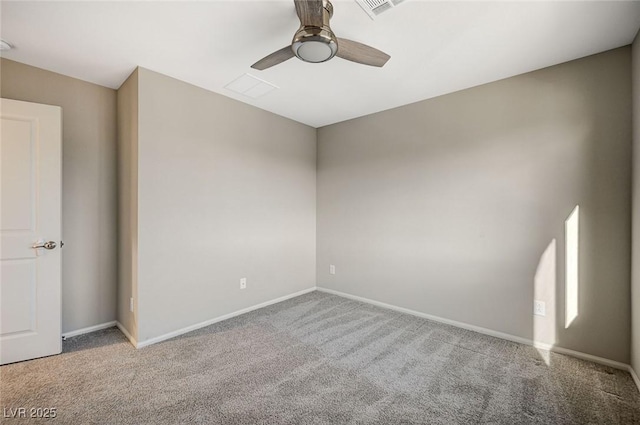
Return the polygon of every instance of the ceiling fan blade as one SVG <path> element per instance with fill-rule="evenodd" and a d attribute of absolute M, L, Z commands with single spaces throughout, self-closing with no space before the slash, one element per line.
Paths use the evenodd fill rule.
<path fill-rule="evenodd" d="M 323 24 L 323 4 L 322 0 L 294 0 L 297 14 L 303 26 L 312 26 L 321 27 Z"/>
<path fill-rule="evenodd" d="M 259 70 L 264 70 L 273 66 L 274 66 L 294 57 L 294 54 L 290 45 L 289 45 L 267 56 L 253 64 L 250 67 Z"/>
<path fill-rule="evenodd" d="M 336 56 L 351 61 L 371 66 L 382 67 L 390 59 L 389 55 L 379 50 L 361 43 L 346 39 L 338 38 L 338 50 Z"/>

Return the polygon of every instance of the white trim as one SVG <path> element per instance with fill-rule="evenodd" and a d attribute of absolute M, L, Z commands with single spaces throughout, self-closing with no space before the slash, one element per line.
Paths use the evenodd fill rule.
<path fill-rule="evenodd" d="M 138 344 L 137 342 L 125 327 L 118 321 L 117 320 L 116 325 L 120 331 L 121 331 L 134 347 L 138 348 Z"/>
<path fill-rule="evenodd" d="M 632 366 L 628 365 L 628 370 L 632 377 L 639 391 L 640 391 L 640 379 L 636 373 Z"/>
<path fill-rule="evenodd" d="M 622 370 L 629 371 L 631 367 L 624 363 L 580 352 L 539 342 L 509 334 L 465 323 L 439 317 L 385 303 L 354 295 L 326 288 L 317 287 L 318 291 L 327 293 L 362 302 L 388 309 L 416 316 L 437 322 L 454 326 L 487 335 L 531 346 L 537 348 L 551 351 L 567 355 Z M 634 379 L 638 385 L 637 375 Z"/>
<path fill-rule="evenodd" d="M 112 321 L 104 323 L 87 327 L 73 331 L 62 333 L 62 338 L 64 339 L 93 332 L 109 328 L 116 326 L 116 321 Z"/>
<path fill-rule="evenodd" d="M 516 342 L 528 345 L 532 345 L 532 341 L 528 339 L 497 331 L 444 318 L 389 304 L 374 300 L 326 288 L 318 287 L 318 291 L 327 293 L 358 301 L 370 304 L 384 308 L 408 314 L 437 322 L 446 324 L 473 331 L 491 336 Z"/>
<path fill-rule="evenodd" d="M 278 298 L 236 311 L 228 314 L 211 319 L 183 328 L 155 337 L 137 343 L 136 348 L 141 348 L 160 342 L 164 341 L 189 332 L 208 326 L 212 324 L 238 316 L 249 312 L 258 309 L 296 297 L 315 291 L 315 286 L 301 291 Z M 133 344 L 133 340 L 130 336 L 129 338 Z"/>
<path fill-rule="evenodd" d="M 625 371 L 629 371 L 629 365 L 624 363 L 593 355 L 569 349 L 535 341 L 531 341 L 527 344 L 537 348 L 562 354 L 589 361 Z"/>

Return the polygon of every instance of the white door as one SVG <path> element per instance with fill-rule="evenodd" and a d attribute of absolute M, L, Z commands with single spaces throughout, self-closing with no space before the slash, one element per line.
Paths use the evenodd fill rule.
<path fill-rule="evenodd" d="M 0 99 L 0 268 L 0 365 L 60 353 L 61 347 L 61 108 L 53 106 L 4 99 Z"/>

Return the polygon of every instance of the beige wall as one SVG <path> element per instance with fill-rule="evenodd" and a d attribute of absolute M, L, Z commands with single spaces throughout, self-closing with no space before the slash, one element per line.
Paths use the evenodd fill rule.
<path fill-rule="evenodd" d="M 116 187 L 116 92 L 111 89 L 5 59 L 0 59 L 0 95 L 5 98 L 61 106 L 63 113 L 63 235 L 64 239 L 62 276 L 63 280 L 62 293 L 63 300 L 62 325 L 63 333 L 110 321 L 116 320 L 116 290 L 117 268 L 116 243 L 117 210 Z"/>
<path fill-rule="evenodd" d="M 632 226 L 632 286 L 631 291 L 632 313 L 631 332 L 632 330 L 631 345 L 631 364 L 636 373 L 640 372 L 640 40 L 639 36 L 637 36 L 632 46 L 632 78 L 633 100 L 633 187 L 632 199 L 633 201 L 632 212 L 633 221 Z"/>
<path fill-rule="evenodd" d="M 311 287 L 315 286 L 316 182 L 316 130 L 309 127 L 228 98 L 145 69 L 139 69 L 138 210 L 138 342 Z M 239 290 L 239 281 L 243 276 L 249 280 L 247 289 Z"/>
<path fill-rule="evenodd" d="M 485 328 L 543 342 L 623 362 L 629 362 L 630 334 L 630 221 L 631 144 L 630 47 L 626 47 L 527 74 L 318 129 L 318 166 L 317 285 Z M 564 329 L 565 222 L 576 205 L 580 205 L 579 284 L 579 315 L 568 329 Z M 532 308 L 534 295 L 547 301 L 547 317 L 534 321 Z M 329 275 L 329 264 L 336 264 L 336 275 Z"/>
<path fill-rule="evenodd" d="M 118 193 L 119 197 L 118 250 L 119 266 L 117 318 L 120 323 L 134 339 L 137 339 L 136 303 L 137 297 L 137 281 L 138 205 L 138 168 L 138 72 L 136 69 L 117 91 L 118 154 Z M 134 312 L 130 310 L 130 297 L 134 297 Z"/>

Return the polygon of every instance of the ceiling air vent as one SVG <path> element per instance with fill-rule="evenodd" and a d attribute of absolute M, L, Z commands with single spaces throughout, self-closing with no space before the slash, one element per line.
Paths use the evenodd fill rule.
<path fill-rule="evenodd" d="M 369 16 L 371 19 L 375 19 L 376 16 L 398 5 L 405 0 L 355 0 Z"/>
<path fill-rule="evenodd" d="M 263 96 L 272 91 L 279 88 L 273 84 L 256 77 L 250 74 L 246 73 L 239 77 L 225 86 L 223 86 L 227 89 L 246 96 L 256 99 Z"/>

